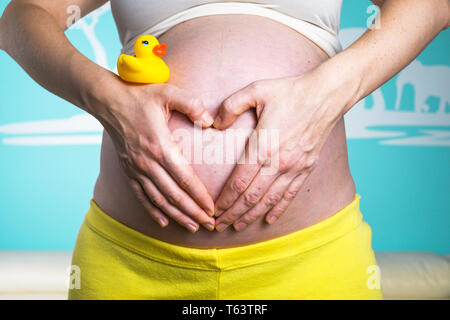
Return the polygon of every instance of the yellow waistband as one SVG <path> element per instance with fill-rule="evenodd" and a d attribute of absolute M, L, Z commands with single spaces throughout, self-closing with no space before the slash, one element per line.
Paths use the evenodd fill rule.
<path fill-rule="evenodd" d="M 301 230 L 276 238 L 253 244 L 231 248 L 211 249 L 190 248 L 164 242 L 141 233 L 128 227 L 107 215 L 92 199 L 90 203 L 90 207 L 85 218 L 85 224 L 90 228 L 105 238 L 141 256 L 164 263 L 189 268 L 209 270 L 227 270 L 275 260 L 298 254 L 321 246 L 342 236 L 355 229 L 362 221 L 362 215 L 359 208 L 360 195 L 356 193 L 352 202 L 332 216 L 316 224 Z"/>

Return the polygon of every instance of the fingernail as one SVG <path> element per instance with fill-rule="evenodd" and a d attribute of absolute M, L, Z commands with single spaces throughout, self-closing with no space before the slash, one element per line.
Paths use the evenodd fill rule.
<path fill-rule="evenodd" d="M 213 124 L 214 120 L 211 115 L 207 112 L 204 112 L 202 115 L 202 119 L 205 125 L 210 126 Z"/>
<path fill-rule="evenodd" d="M 166 219 L 162 218 L 158 218 L 158 221 L 161 226 L 162 227 L 163 227 L 167 226 L 168 222 L 167 223 Z"/>
<path fill-rule="evenodd" d="M 188 230 L 194 233 L 197 231 L 197 227 L 195 225 L 191 224 L 187 224 L 186 226 Z"/>
<path fill-rule="evenodd" d="M 274 222 L 278 219 L 277 218 L 276 216 L 271 216 L 268 220 L 269 224 L 275 223 Z"/>
<path fill-rule="evenodd" d="M 218 217 L 225 211 L 219 209 L 219 210 L 216 211 L 215 216 Z"/>
<path fill-rule="evenodd" d="M 213 231 L 214 229 L 214 225 L 213 225 L 209 223 L 208 223 L 204 225 L 209 231 Z"/>
<path fill-rule="evenodd" d="M 240 222 L 236 225 L 234 225 L 235 229 L 238 231 L 239 231 L 245 228 L 247 225 L 245 222 Z"/>
<path fill-rule="evenodd" d="M 216 227 L 217 231 L 221 232 L 226 228 L 227 228 L 228 225 L 224 223 L 221 223 L 217 226 Z"/>

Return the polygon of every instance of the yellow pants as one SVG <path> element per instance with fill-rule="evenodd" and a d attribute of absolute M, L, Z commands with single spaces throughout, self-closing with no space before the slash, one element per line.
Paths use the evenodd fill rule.
<path fill-rule="evenodd" d="M 354 200 L 344 208 L 332 216 L 312 226 L 284 236 L 254 244 L 224 249 L 196 249 L 170 244 L 142 234 L 122 224 L 108 216 L 91 199 L 91 205 L 79 232 L 73 254 L 72 270 L 79 270 L 69 292 L 69 299 L 191 299 L 195 300 L 212 299 L 382 299 L 375 258 L 371 245 L 371 228 L 363 221 L 359 206 L 360 194 L 355 194 Z"/>

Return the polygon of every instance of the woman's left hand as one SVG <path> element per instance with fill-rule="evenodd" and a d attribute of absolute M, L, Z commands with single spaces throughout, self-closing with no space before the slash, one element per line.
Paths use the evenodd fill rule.
<path fill-rule="evenodd" d="M 225 99 L 213 124 L 218 129 L 224 129 L 230 126 L 240 114 L 252 107 L 256 108 L 258 121 L 255 131 L 246 146 L 245 152 L 227 181 L 216 203 L 216 229 L 221 232 L 232 223 L 237 231 L 242 230 L 262 216 L 266 214 L 266 222 L 270 224 L 276 221 L 288 207 L 317 163 L 320 151 L 329 134 L 337 121 L 343 116 L 342 111 L 335 102 L 334 94 L 323 94 L 324 83 L 313 71 L 300 76 L 256 81 Z"/>

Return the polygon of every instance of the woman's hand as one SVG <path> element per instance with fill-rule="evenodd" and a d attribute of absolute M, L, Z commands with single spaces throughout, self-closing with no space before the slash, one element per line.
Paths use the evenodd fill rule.
<path fill-rule="evenodd" d="M 286 209 L 294 198 L 317 163 L 320 151 L 334 125 L 342 116 L 339 108 L 334 104 L 335 100 L 321 93 L 321 89 L 324 85 L 313 71 L 301 76 L 256 81 L 227 98 L 223 103 L 213 125 L 218 129 L 224 129 L 230 126 L 239 115 L 248 109 L 255 107 L 258 121 L 254 134 L 254 140 L 250 139 L 244 154 L 238 163 L 216 202 L 216 229 L 222 231 L 231 224 L 240 231 L 267 213 L 266 220 L 270 224 L 276 221 Z M 272 141 L 276 136 L 278 141 Z"/>
<path fill-rule="evenodd" d="M 153 218 L 163 227 L 168 224 L 167 216 L 172 218 L 191 232 L 198 231 L 198 222 L 211 231 L 215 229 L 213 215 L 214 203 L 204 185 L 195 174 L 191 167 L 172 138 L 168 125 L 168 121 L 172 110 L 178 111 L 186 115 L 194 122 L 200 122 L 204 127 L 208 127 L 214 122 L 212 118 L 202 105 L 202 101 L 192 96 L 187 92 L 171 84 L 134 85 L 121 83 L 121 94 L 108 108 L 102 108 L 103 114 L 97 116 L 112 138 L 124 169 L 130 180 L 131 186 L 139 200 Z"/>

